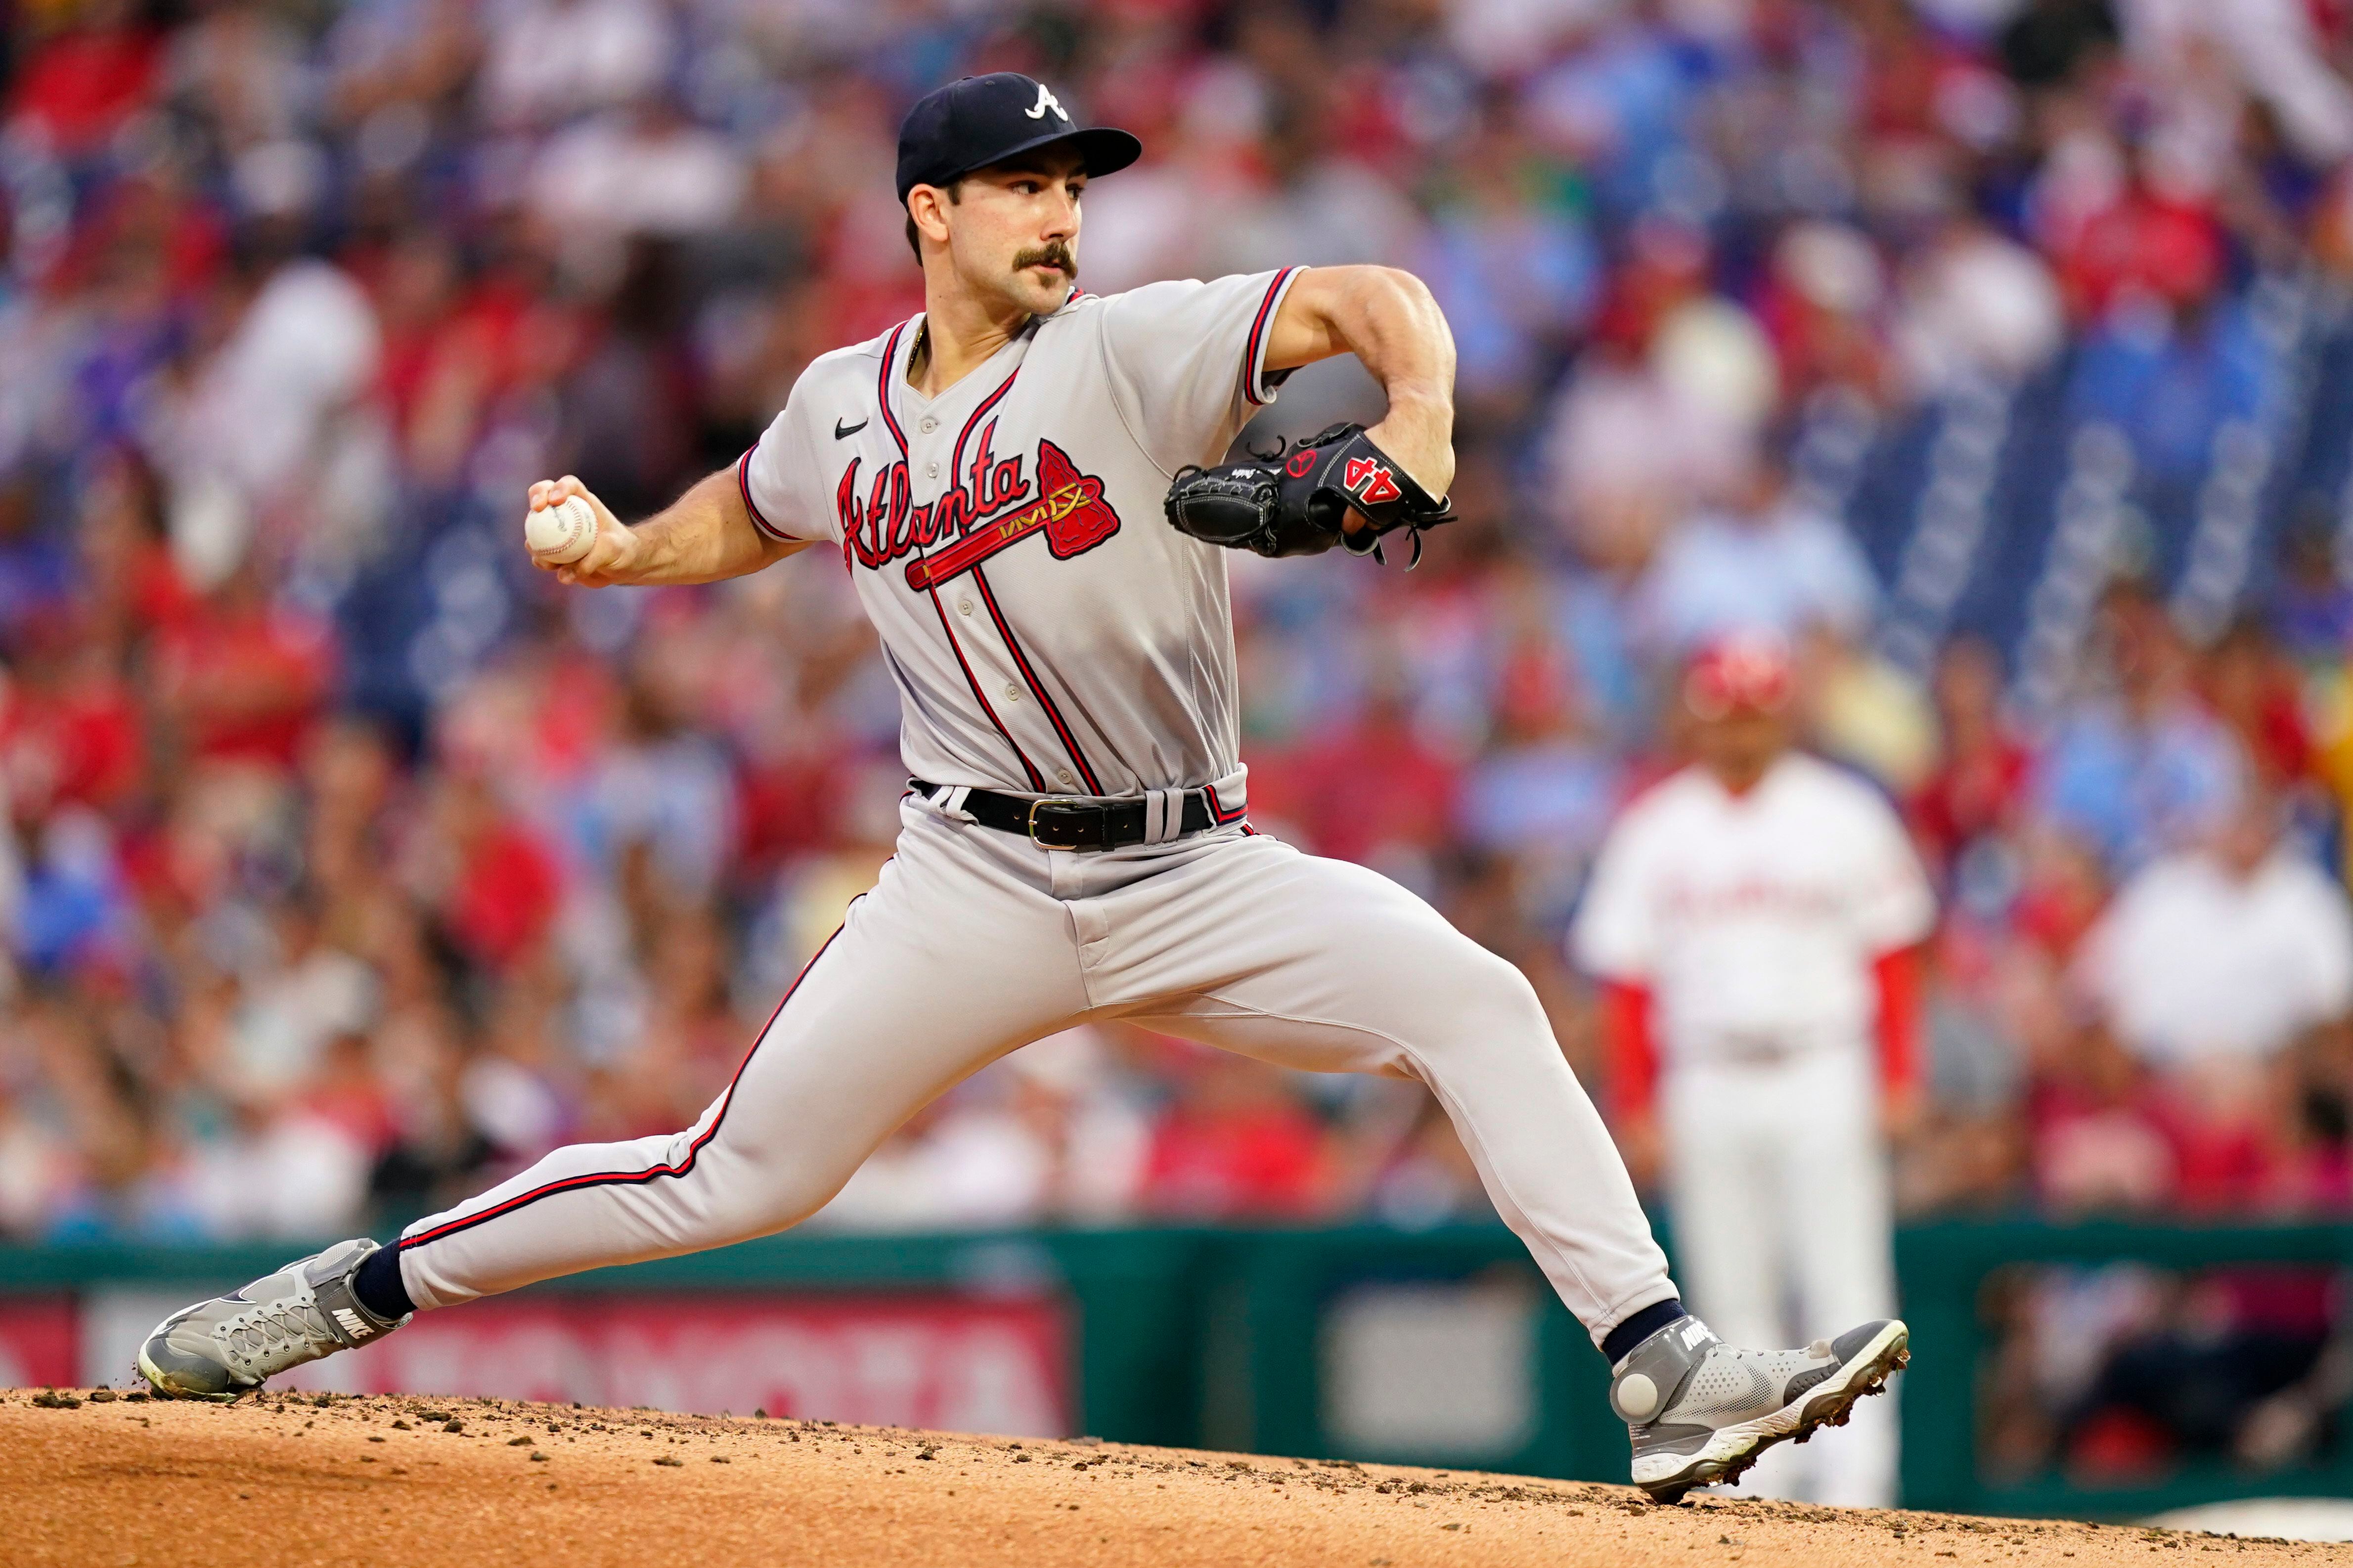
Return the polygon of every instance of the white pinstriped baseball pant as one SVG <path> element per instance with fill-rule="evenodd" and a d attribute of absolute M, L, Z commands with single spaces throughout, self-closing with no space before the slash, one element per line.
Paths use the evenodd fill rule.
<path fill-rule="evenodd" d="M 1517 970 L 1458 932 L 1422 900 L 1364 867 L 1313 858 L 1238 825 L 1171 843 L 1093 853 L 1045 849 L 1019 837 L 948 818 L 911 796 L 894 858 L 789 992 L 729 1086 L 692 1128 L 671 1136 L 561 1148 L 496 1188 L 408 1226 L 400 1243 L 404 1283 L 419 1308 L 445 1306 L 593 1268 L 698 1251 L 783 1230 L 823 1206 L 871 1152 L 921 1106 L 973 1071 L 1026 1043 L 1092 1018 L 1123 1017 L 1288 1068 L 1392 1073 L 1425 1082 L 1450 1115 L 1496 1207 L 1597 1343 L 1621 1318 L 1675 1293 L 1614 1144 L 1559 1051 L 1532 987 Z"/>

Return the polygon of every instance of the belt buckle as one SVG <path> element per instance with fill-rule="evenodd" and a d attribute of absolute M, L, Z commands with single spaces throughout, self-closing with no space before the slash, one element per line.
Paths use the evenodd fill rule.
<path fill-rule="evenodd" d="M 1040 837 L 1039 817 L 1041 808 L 1053 808 L 1056 815 L 1066 813 L 1074 814 L 1092 807 L 1099 814 L 1101 809 L 1096 803 L 1078 797 L 1042 797 L 1031 802 L 1026 818 L 1026 826 L 1029 837 L 1042 847 L 1072 849 L 1085 847 L 1077 840 L 1062 843 Z"/>

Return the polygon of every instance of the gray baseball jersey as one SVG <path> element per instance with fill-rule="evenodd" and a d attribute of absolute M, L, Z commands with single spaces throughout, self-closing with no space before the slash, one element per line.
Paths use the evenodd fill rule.
<path fill-rule="evenodd" d="M 1177 467 L 1219 461 L 1239 429 L 1275 392 L 1264 363 L 1271 322 L 1297 267 L 1251 276 L 1155 284 L 1109 298 L 1077 292 L 937 397 L 926 400 L 906 380 L 923 318 L 813 361 L 736 473 L 754 522 L 776 539 L 831 540 L 854 580 L 902 698 L 902 755 L 911 773 L 932 783 L 1024 793 L 1117 796 L 1209 786 L 1221 818 L 1245 808 L 1225 552 L 1176 532 L 1163 517 L 1163 495 Z"/>

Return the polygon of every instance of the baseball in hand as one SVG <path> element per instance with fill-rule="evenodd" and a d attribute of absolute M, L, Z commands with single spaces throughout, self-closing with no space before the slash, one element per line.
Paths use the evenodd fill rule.
<path fill-rule="evenodd" d="M 526 515 L 525 542 L 533 557 L 557 565 L 576 562 L 587 553 L 596 538 L 597 523 L 595 510 L 588 501 L 576 495 L 568 495 L 553 506 L 533 510 Z"/>

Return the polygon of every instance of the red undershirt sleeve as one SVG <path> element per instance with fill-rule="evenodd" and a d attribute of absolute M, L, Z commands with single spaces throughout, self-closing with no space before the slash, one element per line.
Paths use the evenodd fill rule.
<path fill-rule="evenodd" d="M 1614 1110 L 1620 1118 L 1640 1117 L 1651 1110 L 1658 1072 L 1658 1059 L 1651 1023 L 1651 993 L 1647 985 L 1622 980 L 1605 980 L 1601 991 L 1604 1043 L 1609 1063 Z"/>
<path fill-rule="evenodd" d="M 1882 954 L 1873 964 L 1877 999 L 1877 1027 L 1883 1079 L 1889 1092 L 1909 1089 L 1916 1083 L 1920 1068 L 1920 1032 L 1922 1025 L 1920 950 L 1915 944 Z"/>

